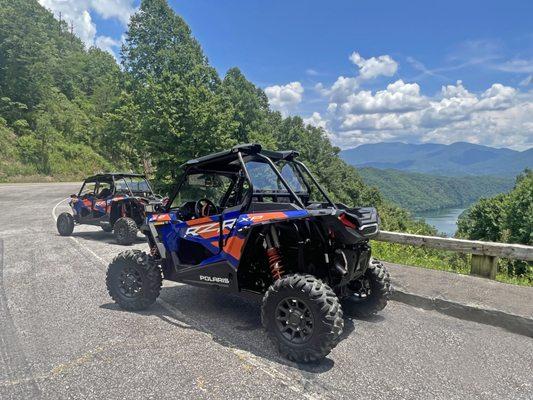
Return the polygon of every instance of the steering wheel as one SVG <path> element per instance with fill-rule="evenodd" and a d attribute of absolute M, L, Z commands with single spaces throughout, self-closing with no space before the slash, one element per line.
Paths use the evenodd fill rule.
<path fill-rule="evenodd" d="M 217 210 L 217 208 L 215 204 L 210 200 L 206 198 L 203 198 L 196 201 L 194 210 L 197 217 L 199 218 L 208 216 L 216 214 Z"/>

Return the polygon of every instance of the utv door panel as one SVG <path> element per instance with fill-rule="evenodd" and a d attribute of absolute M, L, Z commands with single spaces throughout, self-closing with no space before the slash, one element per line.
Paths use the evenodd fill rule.
<path fill-rule="evenodd" d="M 219 250 L 220 234 L 220 215 L 215 215 L 191 220 L 181 224 L 178 228 L 178 235 L 182 238 L 178 246 L 177 254 L 182 264 L 193 265 L 199 265 L 220 252 Z"/>

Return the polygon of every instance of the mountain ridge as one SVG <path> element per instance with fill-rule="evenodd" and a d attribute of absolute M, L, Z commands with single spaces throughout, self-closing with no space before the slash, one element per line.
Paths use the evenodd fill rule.
<path fill-rule="evenodd" d="M 340 156 L 348 163 L 360 168 L 396 169 L 402 171 L 423 173 L 433 175 L 452 176 L 488 175 L 509 177 L 517 175 L 526 168 L 533 168 L 533 148 L 521 151 L 504 148 L 497 148 L 465 142 L 456 142 L 448 145 L 435 143 L 413 144 L 398 142 L 382 142 L 373 144 L 364 144 L 354 148 L 341 151 Z"/>
<path fill-rule="evenodd" d="M 479 176 L 448 177 L 388 169 L 360 168 L 358 171 L 366 185 L 377 187 L 384 197 L 396 204 L 415 213 L 446 208 L 459 207 L 465 207 L 469 205 L 483 197 L 491 197 L 499 193 L 508 192 L 514 186 L 514 179 L 509 177 Z"/>

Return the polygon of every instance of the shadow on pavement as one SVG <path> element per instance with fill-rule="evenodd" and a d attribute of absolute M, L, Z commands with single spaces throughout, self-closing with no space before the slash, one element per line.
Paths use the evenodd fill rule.
<path fill-rule="evenodd" d="M 385 320 L 385 317 L 382 315 L 378 314 L 367 317 L 363 317 L 359 318 L 362 322 L 363 321 L 371 323 L 379 323 Z"/>
<path fill-rule="evenodd" d="M 241 298 L 236 296 L 221 294 L 204 289 L 189 286 L 163 287 L 160 298 L 166 303 L 172 306 L 170 310 L 159 304 L 137 314 L 156 316 L 165 322 L 183 329 L 193 329 L 208 334 L 218 343 L 226 347 L 244 350 L 262 358 L 281 364 L 315 374 L 327 372 L 334 366 L 334 361 L 327 358 L 318 363 L 304 364 L 297 364 L 282 358 L 272 344 L 262 328 L 260 316 L 260 302 Z M 341 340 L 346 338 L 355 330 L 354 321 L 345 318 L 345 324 Z M 128 312 L 121 310 L 115 303 L 108 303 L 100 307 L 110 310 Z M 384 318 L 374 317 L 366 320 L 373 322 L 380 322 Z"/>
<path fill-rule="evenodd" d="M 94 231 L 86 231 L 78 232 L 74 231 L 71 235 L 73 237 L 78 238 L 110 244 L 117 244 L 112 232 L 106 232 L 102 230 L 96 230 Z M 146 241 L 145 237 L 138 236 L 135 243 L 145 243 Z"/>

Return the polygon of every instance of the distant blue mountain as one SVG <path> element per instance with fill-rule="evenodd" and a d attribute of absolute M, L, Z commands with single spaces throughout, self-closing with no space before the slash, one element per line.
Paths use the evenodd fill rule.
<path fill-rule="evenodd" d="M 384 142 L 373 144 L 366 144 L 347 150 L 341 151 L 340 156 L 348 163 L 357 167 L 371 167 L 381 169 L 393 169 L 406 171 L 448 176 L 488 175 L 509 177 L 517 175 L 526 168 L 533 168 L 533 148 L 521 152 L 504 148 L 496 148 L 464 142 L 457 142 L 449 145 L 437 144 L 409 144 L 397 142 Z"/>

